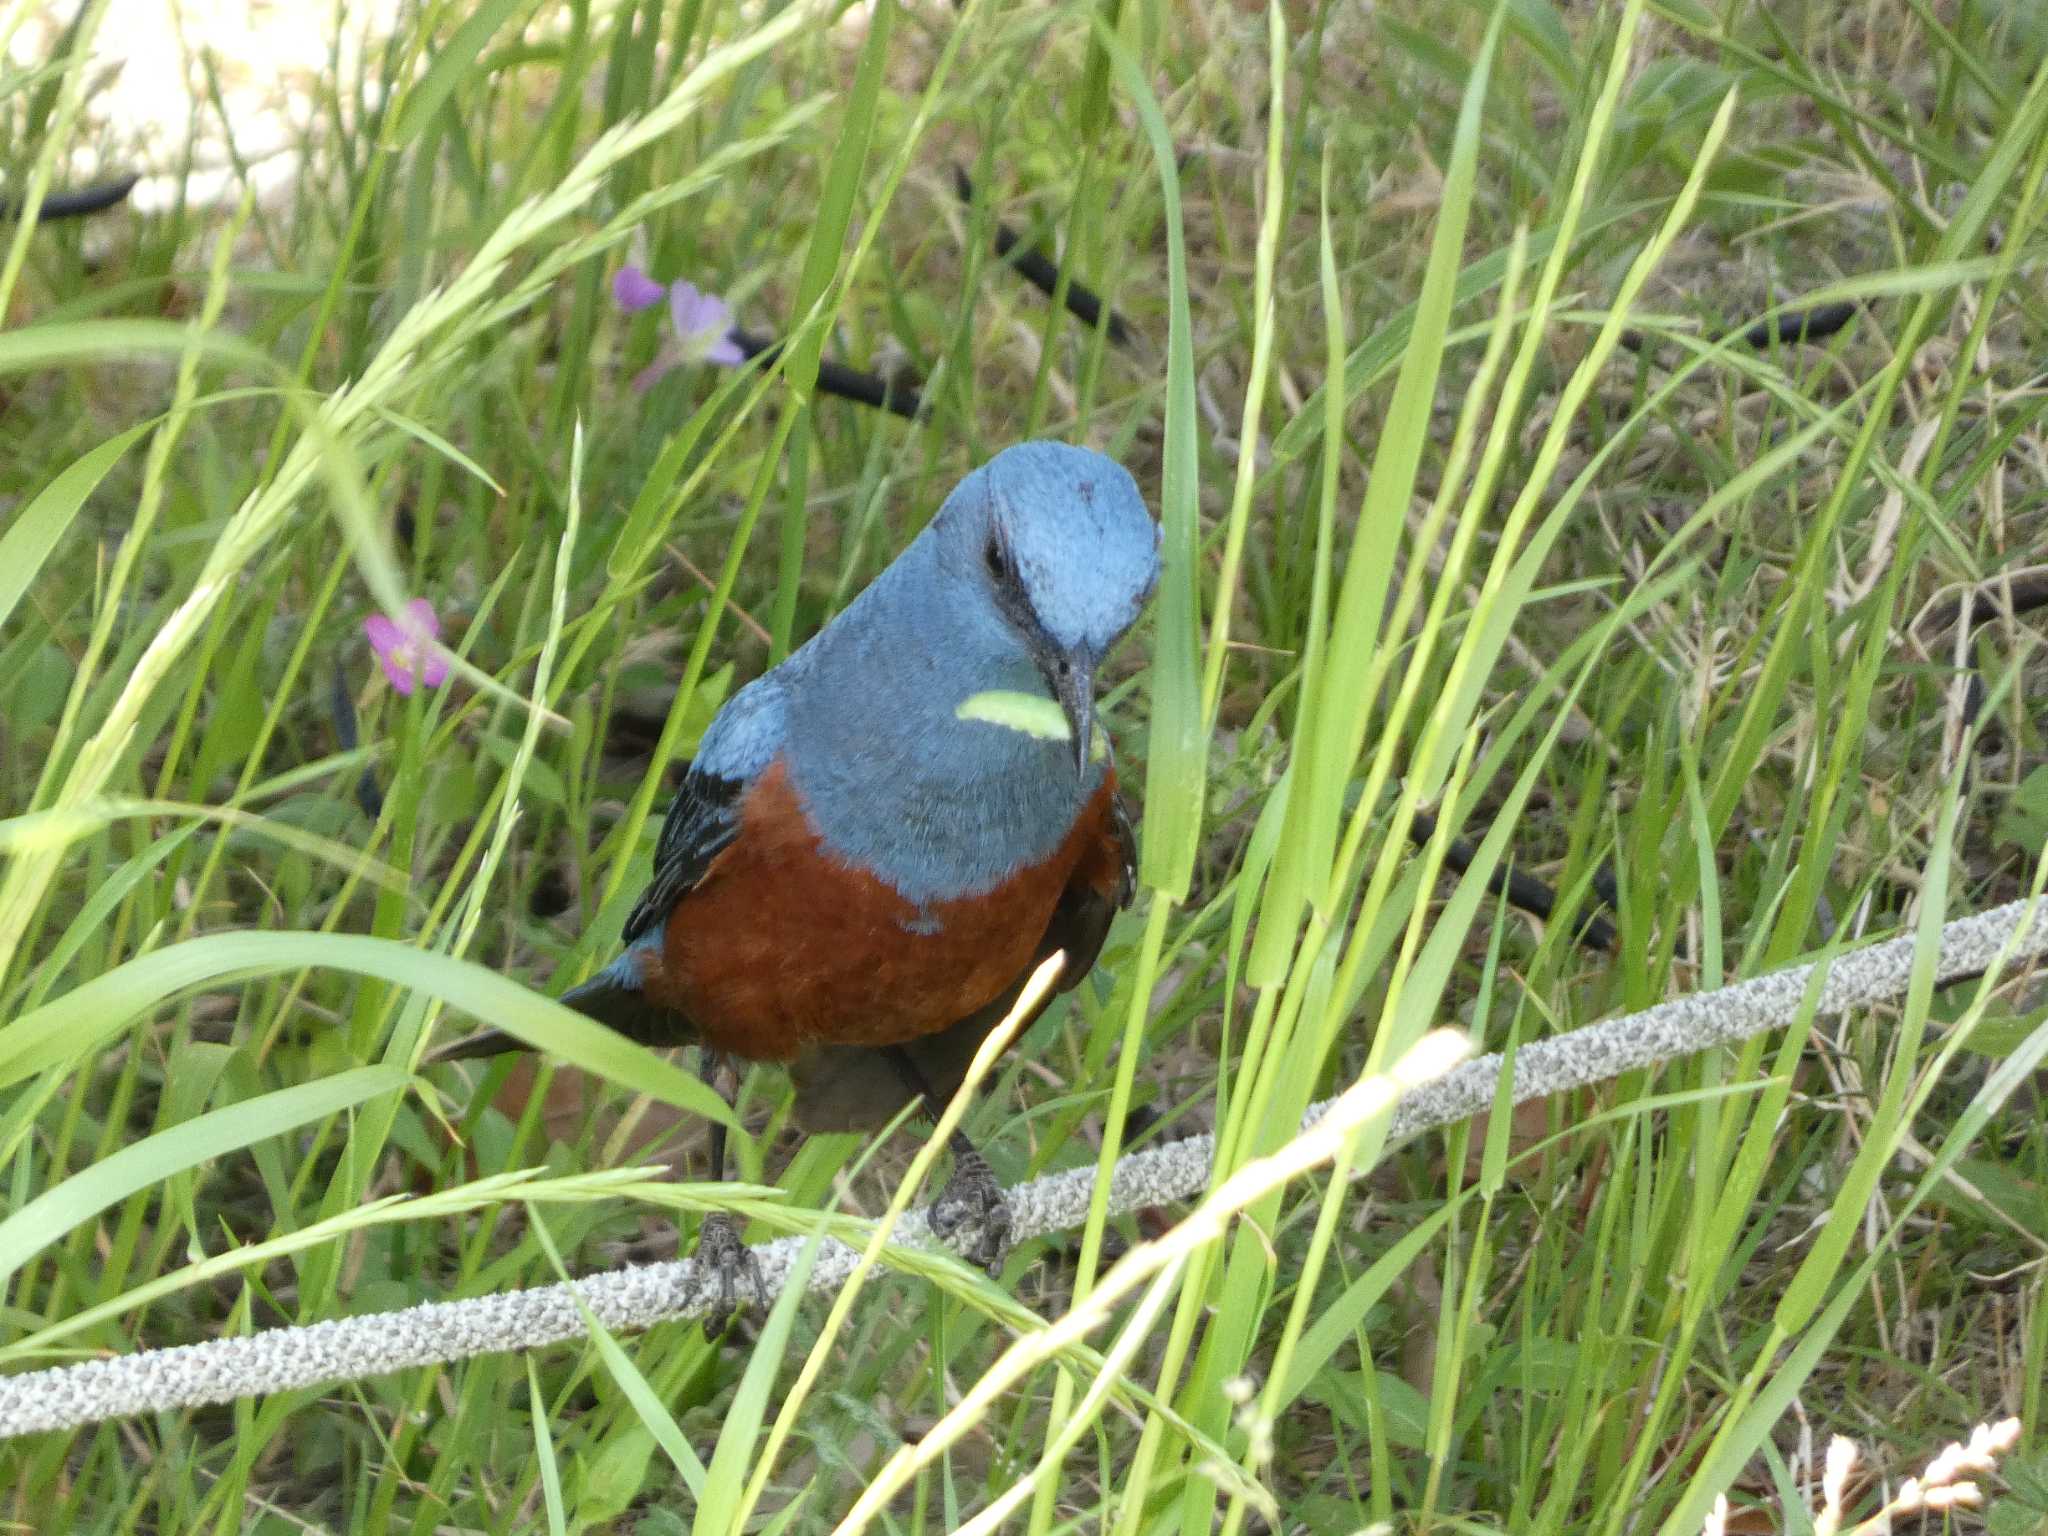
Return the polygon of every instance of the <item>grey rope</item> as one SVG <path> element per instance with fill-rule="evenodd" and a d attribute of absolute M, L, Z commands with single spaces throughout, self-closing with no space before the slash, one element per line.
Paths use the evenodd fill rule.
<path fill-rule="evenodd" d="M 716 1283 L 688 1258 L 607 1272 L 573 1282 L 352 1317 L 39 1370 L 0 1379 L 0 1439 L 322 1385 L 579 1339 L 587 1328 L 570 1286 L 608 1330 L 632 1331 L 705 1313 L 717 1300 Z M 1814 967 L 1808 964 L 1675 1000 L 1522 1047 L 1515 1064 L 1514 1102 L 1576 1088 L 1788 1024 L 1796 1017 Z M 2009 940 L 2015 962 L 2048 954 L 2048 898 L 2029 924 L 2024 900 L 1951 922 L 1943 928 L 1937 975 L 1945 981 L 1989 970 Z M 1214 1141 L 1203 1134 L 1128 1154 L 1113 1167 L 1109 1210 L 1119 1213 L 1191 1198 L 1208 1185 Z M 1909 935 L 1839 955 L 1821 987 L 1819 1013 L 1837 1014 L 1904 995 L 1912 969 L 1915 943 Z M 1405 1097 L 1394 1115 L 1389 1137 L 1397 1140 L 1455 1122 L 1493 1103 L 1502 1057 L 1475 1059 Z M 1034 1180 L 1006 1192 L 1018 1242 L 1073 1227 L 1086 1219 L 1095 1169 L 1083 1166 Z M 779 1295 L 804 1240 L 786 1236 L 753 1249 L 767 1296 Z M 829 1292 L 842 1285 L 857 1263 L 853 1248 L 827 1239 L 811 1273 L 809 1290 Z M 908 1211 L 897 1227 L 898 1242 L 935 1247 L 926 1208 Z M 1319 1103 L 1305 1118 L 1312 1123 L 1327 1106 Z"/>

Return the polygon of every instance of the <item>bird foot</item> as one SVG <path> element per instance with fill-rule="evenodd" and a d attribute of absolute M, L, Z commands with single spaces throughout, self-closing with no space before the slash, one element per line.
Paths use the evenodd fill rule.
<path fill-rule="evenodd" d="M 730 1214 L 712 1211 L 703 1218 L 694 1257 L 698 1273 L 715 1288 L 716 1299 L 701 1319 L 705 1335 L 713 1340 L 724 1334 L 745 1310 L 760 1303 L 766 1291 L 755 1254 L 741 1241 L 739 1225 Z"/>
<path fill-rule="evenodd" d="M 953 1176 L 930 1209 L 930 1224 L 935 1234 L 998 1280 L 1011 1245 L 1012 1213 L 991 1168 L 977 1152 L 967 1149 L 956 1152 Z"/>

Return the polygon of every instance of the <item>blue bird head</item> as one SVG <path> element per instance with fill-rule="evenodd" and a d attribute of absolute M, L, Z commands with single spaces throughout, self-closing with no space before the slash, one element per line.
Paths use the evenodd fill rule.
<path fill-rule="evenodd" d="M 1091 745 L 1094 671 L 1102 656 L 1134 622 L 1157 582 L 1161 536 L 1131 476 L 1120 464 L 1094 451 L 1053 442 L 1030 442 L 1007 448 L 961 482 L 933 522 L 948 567 L 963 581 L 975 582 L 1016 637 L 1061 706 L 1073 732 L 1077 770 L 1085 774 Z"/>

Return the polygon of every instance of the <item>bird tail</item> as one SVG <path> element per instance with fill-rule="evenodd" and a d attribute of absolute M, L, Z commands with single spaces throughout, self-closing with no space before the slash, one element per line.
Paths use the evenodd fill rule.
<path fill-rule="evenodd" d="M 612 963 L 560 997 L 562 1004 L 643 1044 L 660 1048 L 689 1043 L 695 1035 L 678 1017 L 648 1002 L 633 951 L 629 950 Z M 488 1028 L 439 1048 L 425 1058 L 424 1065 L 497 1055 L 527 1049 L 526 1042 L 500 1029 Z"/>

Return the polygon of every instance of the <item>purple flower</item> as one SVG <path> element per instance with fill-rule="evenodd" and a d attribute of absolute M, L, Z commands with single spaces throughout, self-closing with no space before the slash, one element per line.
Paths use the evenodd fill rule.
<path fill-rule="evenodd" d="M 642 268 L 630 265 L 621 268 L 613 278 L 613 299 L 622 312 L 632 314 L 651 307 L 665 295 L 668 299 L 672 333 L 663 343 L 653 362 L 633 378 L 632 388 L 643 393 L 674 368 L 690 363 L 707 362 L 722 366 L 739 366 L 747 358 L 731 334 L 731 307 L 719 296 L 705 293 L 684 279 L 666 285 L 655 282 Z"/>
<path fill-rule="evenodd" d="M 696 358 L 724 366 L 737 366 L 745 362 L 745 356 L 731 336 L 731 311 L 723 298 L 701 292 L 688 281 L 679 281 L 671 285 L 669 293 L 671 321 L 677 336 Z"/>
<path fill-rule="evenodd" d="M 403 620 L 375 612 L 363 620 L 364 631 L 395 692 L 410 696 L 420 681 L 430 688 L 438 686 L 448 675 L 449 665 L 436 643 L 441 627 L 429 601 L 418 597 L 408 602 Z"/>
<path fill-rule="evenodd" d="M 659 302 L 666 292 L 665 285 L 657 283 L 638 266 L 628 265 L 616 272 L 613 281 L 613 294 L 616 305 L 627 314 L 637 313 Z"/>

